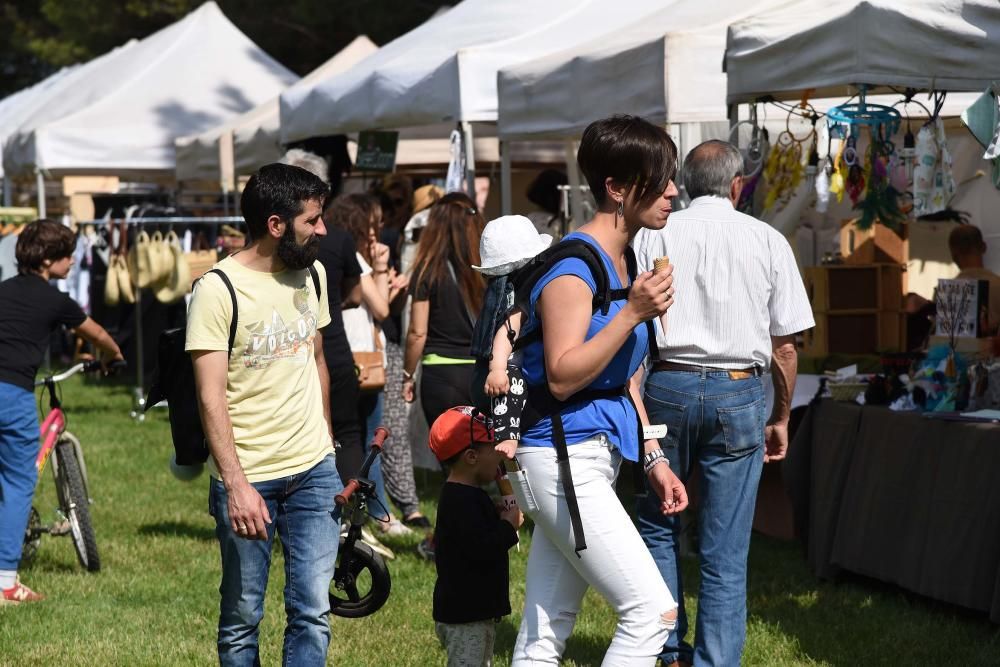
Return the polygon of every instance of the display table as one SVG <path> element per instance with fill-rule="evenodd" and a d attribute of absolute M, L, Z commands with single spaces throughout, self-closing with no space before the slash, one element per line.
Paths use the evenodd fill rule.
<path fill-rule="evenodd" d="M 1000 623 L 1000 426 L 931 420 L 914 413 L 894 413 L 885 408 L 867 407 L 825 399 L 811 406 L 795 437 L 782 471 L 793 505 L 797 532 L 806 543 L 808 563 L 817 577 L 834 577 L 841 569 L 884 581 L 932 598 L 987 612 L 993 622 Z"/>

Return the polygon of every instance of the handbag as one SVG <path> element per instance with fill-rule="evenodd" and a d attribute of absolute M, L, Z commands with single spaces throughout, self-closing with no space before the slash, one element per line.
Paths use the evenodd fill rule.
<path fill-rule="evenodd" d="M 195 238 L 191 251 L 185 253 L 185 258 L 189 267 L 190 273 L 190 281 L 193 282 L 199 278 L 219 261 L 217 251 L 210 246 L 204 233 L 200 231 Z M 188 289 L 189 291 L 191 286 L 189 283 Z"/>
<path fill-rule="evenodd" d="M 386 374 L 384 352 L 384 348 L 377 328 L 373 325 L 372 329 L 375 343 L 375 351 L 360 351 L 352 353 L 361 392 L 375 392 L 382 391 L 386 384 Z"/>

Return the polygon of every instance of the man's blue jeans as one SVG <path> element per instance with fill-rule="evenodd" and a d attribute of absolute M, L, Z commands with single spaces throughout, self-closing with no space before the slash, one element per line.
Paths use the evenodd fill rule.
<path fill-rule="evenodd" d="M 284 637 L 283 665 L 325 665 L 330 636 L 328 616 L 330 610 L 329 591 L 339 544 L 340 512 L 333 499 L 343 488 L 332 454 L 311 469 L 288 477 L 253 484 L 266 503 L 271 519 L 267 541 L 243 539 L 232 531 L 229 520 L 226 489 L 219 480 L 211 479 L 209 510 L 216 520 L 216 534 L 221 546 L 222 574 L 218 648 L 220 662 L 224 667 L 259 665 L 258 628 L 264 613 L 264 602 L 275 530 L 279 534 L 284 556 L 286 580 L 284 595 L 287 620 Z"/>
<path fill-rule="evenodd" d="M 370 443 L 377 427 L 383 425 L 383 419 L 385 391 L 379 391 L 373 394 L 362 394 L 361 400 L 364 405 L 365 412 L 363 421 L 362 444 L 363 455 L 367 456 L 371 448 Z M 376 498 L 378 502 L 372 502 L 369 506 L 369 513 L 375 519 L 381 521 L 388 521 L 390 515 L 384 479 L 381 469 L 381 455 L 375 459 L 370 469 L 368 476 L 376 485 Z M 392 434 L 402 442 L 406 434 Z"/>
<path fill-rule="evenodd" d="M 700 468 L 698 487 L 698 517 L 701 577 L 694 648 L 685 641 L 688 625 L 684 604 L 679 557 L 680 518 L 661 515 L 657 495 L 649 488 L 646 498 L 639 503 L 639 530 L 671 592 L 680 604 L 677 627 L 668 639 L 661 657 L 667 664 L 679 659 L 698 665 L 728 666 L 739 665 L 745 637 L 747 560 L 756 495 L 763 464 L 764 429 L 766 422 L 764 391 L 760 377 L 732 381 L 726 372 L 664 371 L 652 373 L 647 381 L 644 401 L 651 423 L 666 423 L 669 433 L 661 443 L 674 473 L 686 484 L 696 462 Z"/>

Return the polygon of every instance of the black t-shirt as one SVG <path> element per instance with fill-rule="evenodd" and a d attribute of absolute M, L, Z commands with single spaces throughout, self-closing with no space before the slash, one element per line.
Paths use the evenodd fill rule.
<path fill-rule="evenodd" d="M 342 284 L 345 278 L 359 277 L 362 271 L 357 260 L 354 239 L 347 231 L 328 225 L 326 235 L 321 237 L 318 258 L 326 270 L 327 278 L 327 296 L 332 323 L 322 329 L 324 354 L 327 365 L 353 364 L 353 359 L 345 331 L 342 314 Z"/>
<path fill-rule="evenodd" d="M 414 300 L 419 301 L 429 300 L 429 313 L 427 337 L 424 349 L 424 354 L 438 354 L 449 358 L 471 359 L 471 349 L 473 330 L 470 315 L 466 307 L 457 284 L 447 276 L 441 281 L 434 284 L 423 282 L 417 286 L 414 295 Z"/>
<path fill-rule="evenodd" d="M 500 517 L 489 495 L 481 488 L 453 482 L 445 482 L 441 492 L 434 535 L 437 577 L 433 601 L 433 617 L 436 622 L 454 624 L 474 622 L 498 618 L 510 614 L 508 550 L 518 542 L 518 536 L 512 525 Z"/>
<path fill-rule="evenodd" d="M 33 391 L 35 377 L 49 343 L 51 332 L 61 324 L 74 329 L 88 318 L 79 305 L 40 276 L 22 274 L 0 283 L 0 381 Z"/>

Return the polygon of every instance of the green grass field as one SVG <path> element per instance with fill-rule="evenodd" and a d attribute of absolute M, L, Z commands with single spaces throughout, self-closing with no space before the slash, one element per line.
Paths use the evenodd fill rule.
<path fill-rule="evenodd" d="M 78 566 L 71 542 L 65 538 L 44 538 L 36 561 L 21 573 L 24 581 L 50 598 L 39 604 L 0 608 L 0 665 L 205 665 L 215 663 L 215 627 L 217 618 L 219 565 L 212 520 L 207 513 L 206 477 L 189 484 L 176 481 L 167 470 L 170 447 L 165 411 L 155 410 L 144 424 L 135 424 L 128 415 L 130 397 L 127 388 L 69 383 L 63 396 L 71 428 L 86 450 L 103 571 L 88 575 Z M 798 546 L 755 536 L 751 554 L 750 613 L 745 665 L 1000 665 L 1000 631 L 981 616 L 921 599 L 873 583 L 855 582 L 834 584 L 818 582 L 807 571 Z M 434 636 L 430 610 L 434 568 L 415 554 L 415 540 L 390 542 L 400 556 L 390 563 L 394 589 L 387 605 L 377 615 L 361 620 L 334 619 L 329 664 L 354 666 L 443 665 L 443 655 Z M 613 630 L 615 617 L 599 597 L 590 592 L 566 653 L 566 665 L 598 665 Z M 279 664 L 284 615 L 281 594 L 284 577 L 280 554 L 273 565 L 261 638 L 262 664 Z M 521 552 L 512 552 L 512 615 L 499 629 L 495 665 L 508 665 L 523 602 L 524 574 L 529 537 L 524 533 Z M 51 520 L 55 499 L 51 476 L 47 469 L 36 500 L 45 520 Z M 418 474 L 426 512 L 433 517 L 437 475 Z M 695 582 L 696 562 L 687 562 L 688 582 Z M 696 599 L 688 595 L 688 608 L 695 611 Z"/>

